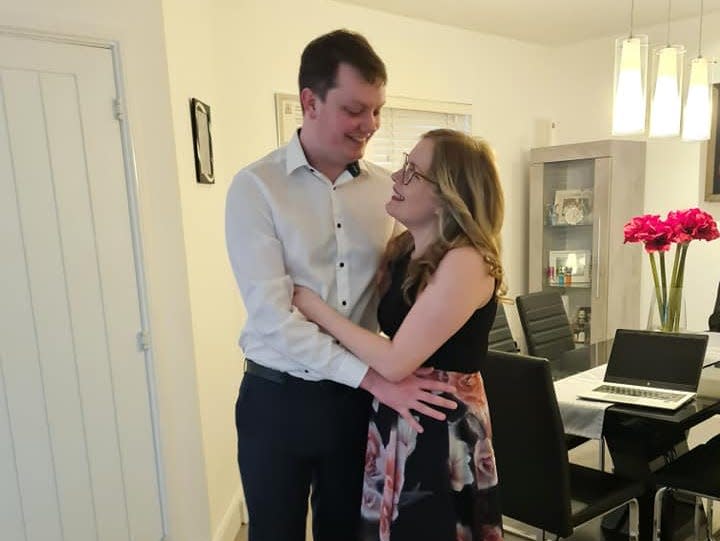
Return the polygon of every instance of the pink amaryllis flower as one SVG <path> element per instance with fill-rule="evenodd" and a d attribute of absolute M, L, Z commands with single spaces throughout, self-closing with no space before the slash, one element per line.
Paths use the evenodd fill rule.
<path fill-rule="evenodd" d="M 692 240 L 702 240 L 709 241 L 720 237 L 717 224 L 710 214 L 697 208 L 690 208 L 690 209 L 678 211 L 672 211 L 668 213 L 667 222 L 673 229 L 675 234 L 676 242 L 681 243 L 689 242 Z"/>
<path fill-rule="evenodd" d="M 643 242 L 646 252 L 650 253 L 655 252 L 664 252 L 669 250 L 671 245 L 675 241 L 674 230 L 666 221 L 660 219 L 659 215 L 646 214 L 632 219 L 624 226 L 624 231 L 625 243 L 632 242 Z"/>
<path fill-rule="evenodd" d="M 624 227 L 624 243 L 642 242 L 650 260 L 660 325 L 660 330 L 677 332 L 680 327 L 680 308 L 682 304 L 682 293 L 686 255 L 689 244 L 692 240 L 714 240 L 720 236 L 716 222 L 711 215 L 697 208 L 669 212 L 665 220 L 654 214 L 646 214 L 632 218 Z M 664 252 L 668 251 L 672 244 L 676 244 L 675 256 L 669 281 L 667 275 Z M 659 273 L 655 255 L 657 252 L 659 260 Z"/>
<path fill-rule="evenodd" d="M 646 239 L 650 225 L 656 222 L 660 219 L 659 215 L 647 214 L 634 217 L 624 226 L 624 243 L 642 242 Z"/>

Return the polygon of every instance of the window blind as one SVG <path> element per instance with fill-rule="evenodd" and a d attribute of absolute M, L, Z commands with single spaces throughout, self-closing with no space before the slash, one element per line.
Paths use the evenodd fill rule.
<path fill-rule="evenodd" d="M 402 164 L 404 152 L 409 152 L 418 141 L 422 134 L 432 129 L 445 128 L 453 129 L 471 134 L 471 114 L 409 109 L 386 106 L 381 110 L 381 126 L 369 142 L 365 155 L 366 159 L 390 170 L 395 170 Z"/>

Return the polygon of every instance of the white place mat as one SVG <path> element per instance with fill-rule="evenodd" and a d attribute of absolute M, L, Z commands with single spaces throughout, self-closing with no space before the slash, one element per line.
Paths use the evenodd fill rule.
<path fill-rule="evenodd" d="M 612 403 L 579 399 L 578 394 L 582 392 L 591 390 L 599 385 L 604 379 L 606 365 L 604 364 L 556 381 L 554 385 L 565 433 L 593 439 L 601 439 L 605 411 Z"/>

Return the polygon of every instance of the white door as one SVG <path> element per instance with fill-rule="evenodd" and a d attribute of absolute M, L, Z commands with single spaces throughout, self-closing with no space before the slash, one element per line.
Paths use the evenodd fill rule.
<path fill-rule="evenodd" d="M 112 107 L 116 92 L 111 49 L 0 35 L 0 537 L 4 541 L 155 541 L 164 537 L 146 353 L 137 340 L 141 326 L 141 308 L 120 128 Z"/>

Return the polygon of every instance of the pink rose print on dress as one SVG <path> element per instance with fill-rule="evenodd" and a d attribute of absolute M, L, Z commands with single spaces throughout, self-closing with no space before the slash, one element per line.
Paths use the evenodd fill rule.
<path fill-rule="evenodd" d="M 369 426 L 365 466 L 362 504 L 361 513 L 366 519 L 379 521 L 380 541 L 390 541 L 390 528 L 392 521 L 398 517 L 398 505 L 404 482 L 404 468 L 408 457 L 415 448 L 417 435 L 403 419 L 399 419 L 397 423 L 391 430 L 387 446 L 383 446 L 380 434 L 375 423 L 371 422 Z"/>
<path fill-rule="evenodd" d="M 490 438 L 485 438 L 476 440 L 473 455 L 475 470 L 476 485 L 478 489 L 485 489 L 497 485 L 498 481 L 494 458 L 494 452 Z"/>
<path fill-rule="evenodd" d="M 502 530 L 499 526 L 495 525 L 482 525 L 482 537 L 483 541 L 503 541 L 503 537 Z"/>
<path fill-rule="evenodd" d="M 384 474 L 384 449 L 382 443 L 380 434 L 375 423 L 371 422 L 369 426 L 365 460 L 365 477 L 372 481 L 381 481 Z"/>
<path fill-rule="evenodd" d="M 450 478 L 452 489 L 458 492 L 462 490 L 464 486 L 473 482 L 473 476 L 470 464 L 470 455 L 467 443 L 458 438 L 451 432 L 449 435 L 449 462 Z"/>
<path fill-rule="evenodd" d="M 473 541 L 473 537 L 470 528 L 465 526 L 460 523 L 456 523 L 456 541 Z"/>
<path fill-rule="evenodd" d="M 483 381 L 479 373 L 474 373 L 464 374 L 456 372 L 448 372 L 449 383 L 455 386 L 457 390 L 456 396 L 478 417 L 484 417 L 487 410 L 487 404 L 485 396 Z"/>

